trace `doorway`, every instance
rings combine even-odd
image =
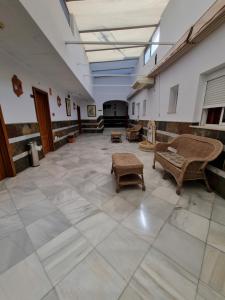
[[[15,167],[10,153],[10,148],[5,124],[1,108],[1,105],[0,108],[0,142],[1,140],[0,149],[0,180],[1,180],[7,177],[11,177],[16,175]]]
[[[127,127],[128,125],[128,104],[126,101],[116,100],[110,100],[112,101],[108,101],[103,104],[103,110],[104,126],[109,128],[118,127],[122,127],[120,128]]]
[[[52,126],[51,121],[49,104],[48,93],[45,92],[39,89],[33,87],[33,91],[35,106],[37,118],[39,125],[39,127],[41,138],[43,150],[44,155],[51,151],[54,151],[54,146],[52,130]]]
[[[82,132],[81,116],[80,106],[77,106],[77,114],[78,124],[79,134],[83,133]]]

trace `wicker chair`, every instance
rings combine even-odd
[[[189,180],[194,180],[203,179],[205,182],[208,191],[211,192],[211,189],[207,180],[205,173],[205,169],[208,163],[216,159],[223,149],[223,144],[219,141],[214,139],[203,137],[187,134],[183,134],[168,143],[160,143],[156,144],[154,154],[153,168],[155,169],[155,162],[157,161],[161,164],[165,171],[164,175],[164,179],[167,172],[171,174],[175,179],[177,183],[177,194],[180,195],[181,189],[184,181]]]
[[[128,128],[126,131],[126,137],[128,141],[135,141],[140,140],[140,132],[142,128],[142,125],[138,124],[136,126],[135,124],[132,128]]]

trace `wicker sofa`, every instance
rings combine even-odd
[[[126,131],[126,137],[128,141],[135,141],[140,140],[140,134],[142,127],[142,125],[138,124],[136,126],[135,124],[132,128],[128,128]]]
[[[183,134],[168,143],[157,143],[155,147],[153,165],[154,170],[155,168],[155,162],[157,161],[161,164],[165,171],[164,177],[168,171],[175,179],[177,183],[177,189],[176,191],[179,196],[184,180],[196,180],[200,179],[204,180],[208,191],[211,192],[211,189],[207,180],[205,173],[205,169],[208,163],[209,162],[217,158],[223,149],[223,144],[219,141],[214,139],[203,137],[187,134]]]

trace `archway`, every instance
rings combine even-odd
[[[116,100],[109,100],[111,101],[106,101],[103,105],[103,112],[104,122],[104,126],[108,128],[119,127],[127,127],[128,123],[128,104],[126,101]]]

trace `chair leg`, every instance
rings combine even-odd
[[[182,184],[178,184],[177,186],[176,193],[178,195],[182,194],[181,193]]]
[[[212,190],[210,186],[207,178],[205,174],[205,172],[203,172],[203,178],[206,185],[207,190],[210,194],[212,191]]]
[[[145,191],[146,189],[144,181],[144,177],[142,173],[141,177],[142,179],[142,191]]]
[[[111,174],[113,174],[113,166],[112,164],[111,170]]]
[[[165,181],[168,177],[168,174],[164,169],[163,178]]]
[[[116,178],[116,193],[119,193],[120,191],[120,183],[119,185],[120,180],[120,176],[117,175]]]
[[[153,164],[152,168],[155,169],[155,159],[153,160]]]

